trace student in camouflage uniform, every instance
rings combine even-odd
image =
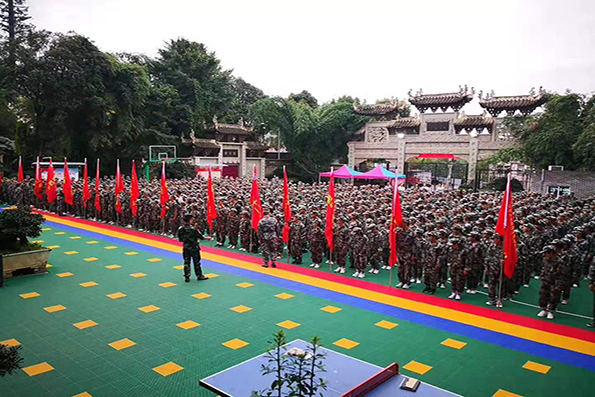
[[[234,249],[237,247],[238,241],[238,236],[240,228],[240,220],[238,216],[237,217],[237,212],[235,208],[228,211],[227,226],[227,232],[229,239],[228,247]]]
[[[484,248],[481,242],[481,235],[477,232],[471,232],[469,239],[468,249],[469,257],[468,255],[467,283],[467,293],[476,295],[483,272],[484,260]]]
[[[589,282],[589,289],[592,293],[593,305],[593,318],[591,322],[587,324],[587,327],[591,328],[595,328],[595,261],[591,260],[591,262],[589,268],[588,276]]]
[[[276,262],[277,254],[276,250],[278,235],[277,221],[272,217],[270,215],[270,210],[267,208],[263,208],[263,213],[264,217],[259,221],[257,234],[259,243],[262,247],[263,267],[268,268],[271,261],[271,267],[276,268]]]
[[[305,244],[306,234],[306,230],[304,225],[299,215],[294,215],[290,224],[289,241],[289,252],[293,259],[292,264],[302,264],[302,259],[303,251]]]
[[[448,261],[451,277],[451,284],[452,292],[449,296],[449,299],[461,300],[461,296],[464,290],[465,280],[464,272],[468,262],[468,255],[467,250],[462,247],[462,239],[457,237],[452,237],[449,241],[450,250],[448,252]]]
[[[431,294],[435,294],[437,285],[439,268],[440,270],[439,258],[441,251],[441,247],[437,240],[436,235],[434,232],[427,233],[428,240],[424,247],[424,254],[423,258],[424,262],[424,281],[425,287],[423,291]]]
[[[195,274],[199,281],[208,279],[202,274],[201,264],[200,247],[199,240],[205,239],[201,232],[196,229],[194,221],[191,215],[186,215],[184,219],[184,225],[178,229],[177,234],[179,241],[183,243],[184,274],[185,282],[189,282],[191,274],[190,263],[192,260],[194,267]],[[212,237],[207,237],[209,241]]]
[[[439,259],[438,282],[438,286],[442,289],[446,289],[446,284],[448,273],[448,253],[449,249],[448,242],[448,232],[446,229],[442,229],[438,232],[439,240]]]
[[[424,231],[419,228],[415,230],[415,236],[412,245],[413,250],[412,257],[413,264],[412,265],[412,279],[414,279],[417,284],[420,284],[423,276],[424,260],[423,256],[425,252],[426,241],[423,236],[424,236]]]
[[[384,225],[377,225],[372,223],[368,225],[369,235],[369,260],[370,268],[369,272],[374,274],[378,274],[383,259],[384,237],[379,228],[384,228]]]
[[[396,287],[398,288],[409,289],[411,285],[411,276],[413,261],[412,257],[413,249],[413,241],[414,237],[408,229],[408,225],[404,223],[404,229],[399,228],[397,231],[397,241],[398,263],[397,265],[399,282]]]
[[[538,313],[538,317],[547,317],[547,319],[554,319],[554,315],[560,296],[561,286],[559,274],[560,264],[556,248],[552,245],[548,245],[543,249],[544,255],[542,269],[540,277],[541,283],[539,298],[539,305],[542,310]]]
[[[487,305],[494,306],[497,304],[498,290],[501,272],[501,268],[503,265],[503,237],[499,234],[495,234],[491,243],[488,247],[485,257],[486,267],[485,271],[488,285],[488,295],[489,299],[486,303]]]
[[[325,245],[325,234],[321,226],[319,221],[314,221],[312,224],[312,229],[309,235],[309,248],[311,253],[312,263],[309,267],[319,268],[323,258],[324,249]]]
[[[333,242],[334,246],[334,250],[333,255],[335,262],[338,266],[333,272],[344,274],[345,271],[348,249],[350,242],[350,235],[349,231],[346,226],[343,218],[337,218],[337,224],[334,230]]]
[[[357,271],[352,275],[355,277],[364,278],[367,265],[368,254],[369,250],[369,239],[364,233],[362,228],[356,227],[354,230],[354,235],[353,239],[351,243],[353,255],[354,262],[354,266]]]
[[[219,201],[219,207],[217,210],[217,217],[215,220],[215,224],[217,241],[216,245],[222,247],[225,243],[227,231],[227,225],[228,211],[223,200]]]

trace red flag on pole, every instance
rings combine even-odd
[[[100,161],[101,160],[97,159],[96,171],[95,186],[95,202],[94,204],[97,211],[101,211],[101,207],[100,186]]]
[[[161,187],[160,201],[162,207],[160,217],[164,219],[166,212],[166,204],[169,200],[169,196],[165,171],[165,161],[163,161],[162,164]]]
[[[255,165],[254,170],[254,174],[252,184],[251,194],[250,199],[250,204],[252,207],[252,226],[255,231],[259,230],[258,229],[258,225],[260,221],[263,217],[263,213],[262,206],[259,194],[259,188],[257,176],[257,170]]]
[[[17,180],[18,182],[22,182],[24,180],[24,176],[22,164],[22,158],[23,157],[19,156],[18,174]]]
[[[57,197],[57,188],[55,178],[55,173],[54,171],[52,159],[50,159],[50,162],[47,173],[47,187],[46,192],[47,198],[49,203],[53,202]]]
[[[68,159],[64,158],[64,173],[63,188],[64,200],[67,204],[72,205],[73,205],[73,199],[72,184],[69,173],[68,168],[67,160]]]
[[[403,222],[398,185],[396,177],[393,181],[394,185],[393,191],[392,210],[391,220],[389,234],[389,241],[390,251],[389,262],[389,266],[392,267],[397,263],[397,227]]]
[[[207,195],[207,219],[209,226],[209,228],[212,232],[213,226],[213,219],[217,218],[217,212],[215,204],[214,194],[212,182],[212,176],[211,169],[210,165],[208,170]]]
[[[83,193],[82,191],[83,199],[83,203],[85,210],[87,207],[87,202],[91,197],[90,190],[89,192],[88,177],[88,172],[87,159],[85,158],[84,170],[83,183]]]
[[[119,159],[117,161],[116,180],[115,189],[116,207],[116,211],[120,213],[122,213],[122,206],[120,197],[120,193],[125,190],[124,189],[124,185],[121,172],[120,170]]]
[[[509,172],[507,184],[495,231],[495,233],[502,235],[504,240],[503,242],[504,246],[504,273],[509,279],[513,277],[516,264],[518,262],[517,243],[515,234],[513,204],[511,186],[511,175]]]
[[[137,205],[137,201],[139,197],[138,179],[135,167],[135,162],[133,159],[132,163],[131,182],[130,205],[131,211],[134,217],[137,217],[137,212],[138,208]]]
[[[284,187],[283,206],[285,217],[285,224],[283,230],[283,240],[285,243],[289,243],[289,238],[290,226],[289,226],[291,218],[291,208],[289,198],[289,192],[287,175],[285,165],[283,168]]]
[[[41,171],[39,161],[39,157],[37,157],[35,176],[34,193],[40,200],[43,198],[43,181],[41,177]]]
[[[334,177],[334,173],[331,169],[331,173],[329,185],[329,189],[327,199],[327,203],[326,224],[325,233],[328,244],[330,250],[333,251],[334,247],[333,234],[334,223],[335,207],[335,200]]]

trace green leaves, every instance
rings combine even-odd
[[[20,351],[22,347],[21,345],[13,346],[10,347],[0,344],[0,377],[3,377],[8,374],[9,375],[18,369],[20,369],[23,362],[24,358],[20,357]]]

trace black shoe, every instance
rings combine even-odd
[[[595,322],[590,323],[586,324],[587,327],[591,328],[595,328]]]
[[[273,263],[270,265],[274,268],[276,268],[277,267],[275,263]]]
[[[197,279],[199,281],[207,280],[209,278],[203,275],[200,276],[198,276]]]
[[[297,264],[297,260],[294,259],[291,263],[293,264]]]
[[[302,264],[302,262],[303,261],[300,260],[296,261],[296,264]]]
[[[269,267],[268,264],[263,264],[262,267],[267,268]]]
[[[185,278],[185,282],[190,282],[190,278]]]

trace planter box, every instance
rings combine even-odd
[[[51,249],[43,249],[39,250],[31,251],[2,255],[2,270],[4,278],[8,278],[13,277],[13,272],[24,269],[30,269],[30,273],[43,273],[48,272],[46,268]]]

